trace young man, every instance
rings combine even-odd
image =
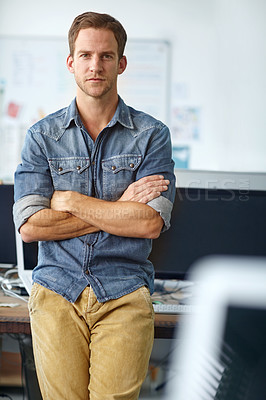
[[[29,303],[36,369],[43,398],[48,400],[79,400],[137,399],[147,368],[153,341],[153,310],[149,294],[153,291],[153,266],[148,260],[152,239],[158,237],[161,231],[168,228],[175,190],[175,184],[169,130],[165,125],[148,115],[126,106],[117,93],[117,77],[126,70],[127,60],[123,54],[126,41],[126,34],[121,24],[109,15],[88,12],[78,16],[74,21],[69,32],[70,54],[67,59],[67,67],[74,76],[77,84],[77,95],[69,107],[48,116],[29,129],[22,152],[22,162],[15,173],[15,194],[14,219],[24,241],[39,241],[38,263],[33,273],[34,283]]]

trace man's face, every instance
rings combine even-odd
[[[79,91],[88,96],[96,98],[101,98],[108,94],[117,94],[117,76],[125,70],[126,66],[126,59],[124,56],[120,61],[118,55],[118,45],[112,30],[88,28],[80,30],[80,31],[75,42],[75,48],[73,57],[69,56],[67,60],[67,65],[70,72],[74,74]]]

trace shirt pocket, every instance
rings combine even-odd
[[[114,156],[104,160],[102,160],[103,178],[103,198],[106,200],[115,201],[119,199],[123,193],[131,183],[135,181],[136,172],[140,165],[142,159],[141,155],[135,154],[128,154],[124,155]]]
[[[67,190],[76,191],[84,194],[88,194],[89,177],[90,163],[90,159],[85,157],[71,157],[67,158],[53,158],[49,159],[49,164],[54,187],[55,190]]]

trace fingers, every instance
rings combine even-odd
[[[146,203],[160,196],[161,192],[166,191],[170,182],[161,175],[153,175],[151,176],[143,177],[137,181],[132,183],[126,190],[120,199],[120,201],[134,201],[144,203]]]
[[[167,181],[168,180],[164,180],[164,176],[162,175],[152,175],[150,176],[146,176],[133,183],[133,184],[136,188],[141,187],[144,185],[147,186],[155,186],[159,183],[161,182],[162,183]],[[169,184],[169,181],[168,182]]]
[[[134,187],[135,193],[136,194],[138,194],[144,192],[162,192],[167,190],[168,188],[169,181],[167,180],[160,180],[156,181],[151,181]]]
[[[148,177],[145,177],[137,181],[132,184],[132,188],[134,192],[135,196],[141,194],[145,196],[150,194],[153,193],[166,191],[170,182],[169,181],[164,179],[163,176],[152,176]]]
[[[136,201],[140,203],[146,204],[150,201],[160,196],[162,192],[154,191],[147,192],[149,191],[144,191],[137,196],[134,201]]]

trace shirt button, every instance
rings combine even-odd
[[[111,168],[113,171],[116,170],[116,166],[112,166]]]
[[[79,166],[77,166],[76,169],[79,170],[82,168]]]
[[[132,163],[131,162],[129,166],[131,167],[129,168],[134,168],[134,164]]]
[[[87,269],[85,272],[86,275],[89,275],[89,271]]]
[[[58,168],[58,172],[60,172],[64,170],[62,169],[64,168],[60,167]]]
[[[95,165],[95,161],[94,162],[93,160],[92,165]]]

